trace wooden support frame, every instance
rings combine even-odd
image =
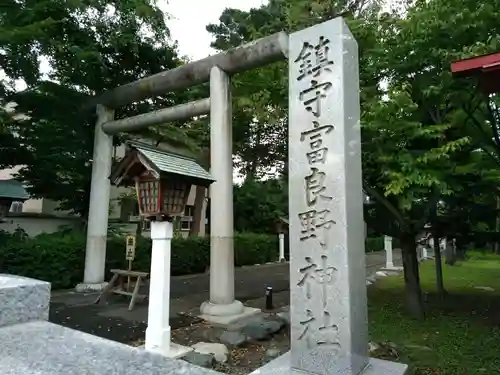
[[[138,298],[143,299],[147,299],[148,295],[143,295],[139,293],[140,287],[149,275],[149,273],[137,271],[116,269],[109,270],[113,275],[113,277],[94,302],[96,304],[105,300],[106,296],[111,293],[130,297],[130,300],[128,310],[132,311]],[[125,288],[125,280],[135,279],[136,279],[133,291],[131,292]]]

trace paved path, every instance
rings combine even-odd
[[[252,266],[240,267],[235,269],[235,290],[236,298],[243,300],[257,298],[262,296],[267,286],[272,286],[274,291],[278,292],[289,289],[289,263],[276,263],[257,266]],[[172,277],[171,282],[171,299],[178,299],[196,295],[200,295],[205,294],[208,298],[210,279],[209,273],[201,274]],[[69,305],[74,305],[85,304],[90,297],[79,294],[64,291],[54,293],[52,299],[53,303]],[[366,254],[366,276],[369,276],[385,266],[385,252],[375,252]],[[394,249],[394,261],[395,265],[401,265],[401,256],[400,251]]]
[[[97,294],[90,294],[84,295],[69,291],[56,292],[52,295],[50,317],[52,322],[117,341],[128,343],[143,337],[147,319],[147,304],[138,302],[132,312],[127,310],[128,301],[121,297],[109,297],[109,304],[93,305]],[[256,307],[263,306],[263,297],[266,286],[272,286],[275,294],[289,290],[289,263],[242,267],[235,269],[235,293],[237,299]],[[209,291],[209,274],[204,274],[172,277],[171,282],[171,329],[187,325],[192,321],[186,317],[180,312],[191,312],[197,309],[204,300],[208,299]],[[385,266],[385,252],[378,252],[366,254],[366,271],[367,277]],[[395,266],[401,264],[400,252],[395,250],[394,255]]]
[[[256,271],[255,266],[246,267],[242,267],[235,270],[235,290],[236,298],[244,300],[259,297],[264,293],[266,286],[272,286],[274,291],[283,291],[289,289],[289,263],[277,264],[263,265],[258,268],[258,276],[256,276]],[[178,298],[187,296],[193,293],[209,293],[209,274],[203,274],[172,278],[171,287],[171,294],[172,298]],[[366,267],[367,277],[385,266],[386,261],[385,252],[375,252],[366,255]],[[394,251],[394,261],[396,265],[400,265],[401,261],[400,251]]]

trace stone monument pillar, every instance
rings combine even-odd
[[[258,370],[254,374],[299,373],[322,375],[403,375],[407,369],[407,365],[368,358],[367,305],[365,273],[363,202],[362,186],[358,54],[357,43],[342,18],[337,18],[290,35],[289,58],[289,209],[291,316],[291,351]]]
[[[291,313],[291,366],[299,370],[319,374],[331,374],[334,367],[339,374],[358,375],[368,363],[367,310],[364,253],[364,230],[361,167],[360,119],[357,44],[341,19],[337,19],[290,35],[289,80],[289,158],[289,182]]]

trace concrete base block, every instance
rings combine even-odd
[[[107,282],[103,282],[101,283],[94,283],[96,284],[88,283],[81,283],[76,286],[75,289],[76,292],[81,293],[100,292],[106,287],[108,283]]]
[[[198,317],[206,321],[220,325],[229,325],[239,321],[259,314],[262,312],[260,309],[248,307],[244,307],[242,312],[237,313],[232,315],[216,315],[202,314]],[[203,313],[203,308],[202,311]]]
[[[176,359],[182,357],[191,351],[192,351],[192,348],[176,344],[171,341],[171,331],[170,327],[165,328],[163,329],[159,327],[148,326],[145,333],[145,339],[146,337],[144,348],[146,351],[162,355],[168,358],[172,358]]]
[[[370,358],[367,367],[358,375],[409,375],[408,365],[400,363]],[[262,367],[250,373],[250,375],[303,375],[307,373],[290,368],[290,352],[288,352],[283,355],[268,363]],[[341,372],[333,370],[330,375],[343,375],[344,373],[341,369]]]

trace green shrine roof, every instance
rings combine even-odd
[[[19,181],[11,179],[5,180],[0,180],[0,198],[8,198],[23,201],[29,199],[29,196],[23,186]]]
[[[193,159],[188,157],[175,154],[160,150],[151,146],[137,142],[128,142],[131,148],[135,149],[148,159],[152,163],[157,167],[159,171],[169,173],[180,175],[202,180],[215,181],[211,175]]]

